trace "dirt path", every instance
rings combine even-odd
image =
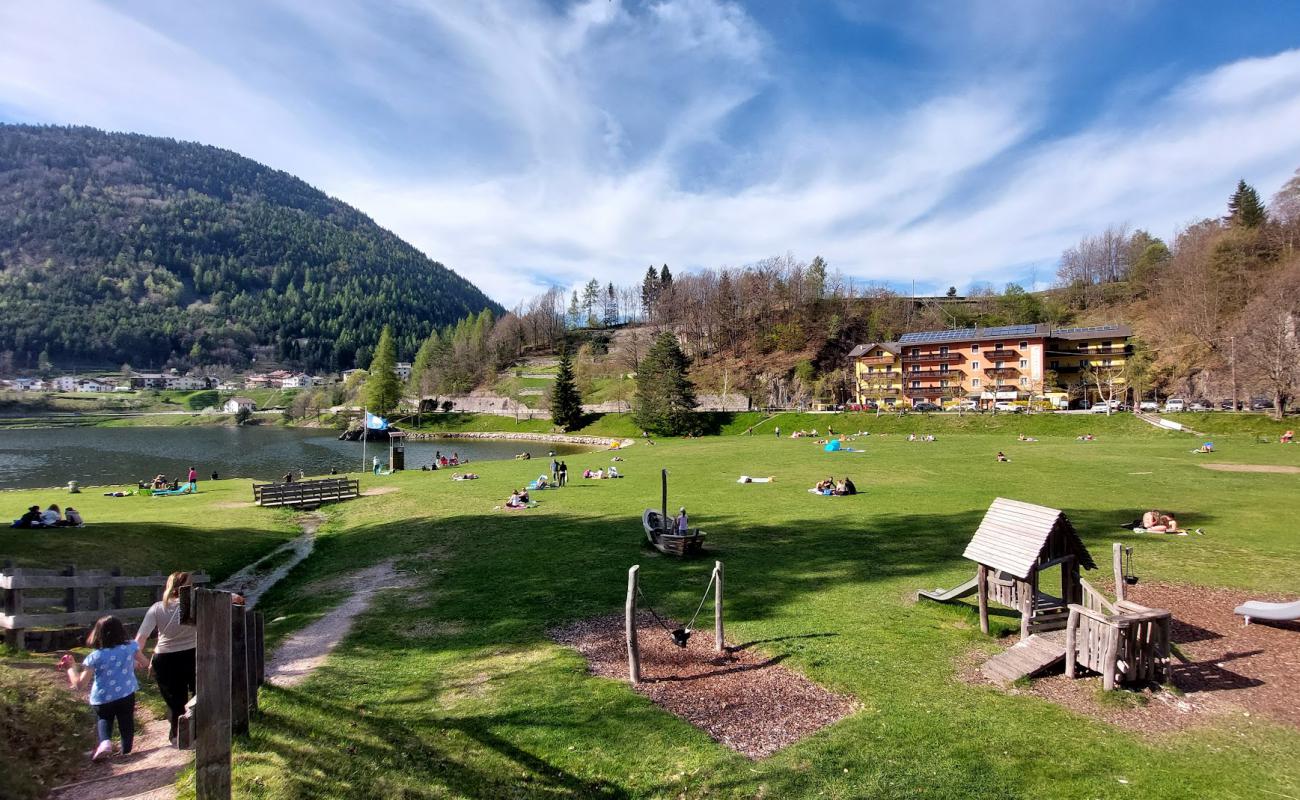
[[[304,533],[236,573],[216,588],[244,595],[247,608],[253,608],[262,595],[312,552],[315,537],[320,525],[326,520],[321,514],[302,514],[297,520]],[[285,553],[289,554],[288,558],[272,569],[267,569],[263,566],[278,559]]]
[[[386,561],[355,574],[348,580],[354,591],[348,599],[324,616],[285,639],[266,664],[266,679],[269,683],[284,688],[296,686],[306,680],[315,669],[319,667],[350,630],[355,617],[367,609],[377,591],[409,585],[407,579],[395,571],[391,561]]]

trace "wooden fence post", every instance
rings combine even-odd
[[[1115,542],[1112,549],[1115,591],[1117,602],[1126,600],[1126,586],[1124,578],[1122,563],[1123,547],[1121,543]]]
[[[65,598],[64,602],[65,610],[70,613],[78,611],[77,595],[77,591],[75,587],[69,587],[65,589]],[[77,574],[75,565],[68,565],[62,573],[63,576],[73,577]]]
[[[978,604],[981,630],[983,634],[989,634],[989,621],[988,610],[989,606],[988,593],[987,567],[982,564],[978,564],[976,578],[977,582]]]
[[[197,589],[193,592],[197,629],[196,743],[196,796],[198,800],[231,800],[231,598],[229,593]]]
[[[23,600],[23,589],[19,588],[4,589],[3,605],[6,616],[16,616],[22,614],[24,609]],[[25,630],[20,628],[6,629],[4,637],[6,644],[18,651],[25,651]],[[16,576],[21,574],[21,570],[12,568],[11,562],[5,561],[7,575]]]
[[[723,562],[715,560],[715,577],[716,581],[715,590],[715,650],[720,653],[725,652],[724,637],[723,606]]]
[[[264,630],[265,620],[262,611],[255,611],[256,627],[257,633],[255,641],[256,643],[256,682],[259,687],[265,683],[265,649]]]
[[[639,565],[634,565],[629,570],[626,602],[625,607],[625,624],[630,682],[635,685],[639,683],[641,679],[639,650],[636,626],[636,599],[638,580]]]
[[[1080,614],[1075,608],[1069,608],[1066,629],[1065,656],[1065,676],[1069,678],[1075,678],[1077,658],[1077,630],[1080,620]]]
[[[249,701],[250,691],[247,665],[248,661],[248,643],[246,617],[246,612],[244,606],[234,605],[231,609],[231,725],[232,733],[243,735],[248,734],[249,718]]]

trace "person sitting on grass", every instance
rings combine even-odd
[[[1169,533],[1173,534],[1184,532],[1179,529],[1178,523],[1172,514],[1165,514],[1153,508],[1144,514],[1141,521],[1142,527],[1146,532]]]
[[[543,474],[539,476],[535,483],[537,489],[547,489],[549,484],[547,476]]]
[[[1292,443],[1294,436],[1293,430],[1287,430],[1281,435],[1280,440],[1280,444],[1288,444]]]
[[[111,754],[113,725],[117,724],[121,740],[121,755],[130,755],[134,740],[134,722],[135,696],[138,686],[134,670],[140,660],[138,644],[128,636],[125,628],[119,618],[110,615],[99,618],[85,642],[92,651],[78,668],[71,653],[64,653],[59,662],[59,668],[65,671],[72,689],[84,689],[90,685],[89,701],[97,716],[98,745],[91,758],[98,761]]]
[[[844,496],[852,496],[857,494],[856,486],[848,476],[845,476],[843,480],[839,485],[839,491],[837,493]]]
[[[16,528],[31,528],[44,527],[42,519],[42,514],[39,506],[34,505],[28,508],[26,513],[12,523],[11,527]]]
[[[517,490],[512,492],[511,496],[506,503],[506,507],[511,508],[521,508],[526,507],[527,503],[521,496],[520,491]]]
[[[1213,442],[1209,442],[1205,442],[1198,448],[1191,452],[1200,454],[1213,453],[1214,451],[1214,447]]]
[[[1001,462],[1009,462],[1009,458],[1002,451],[998,451],[996,457],[996,461]]]
[[[64,525],[81,528],[85,526],[84,520],[79,512],[74,507],[68,507],[64,513]]]
[[[607,476],[611,479],[620,478],[623,476],[618,472],[617,467],[611,466],[608,471]]]

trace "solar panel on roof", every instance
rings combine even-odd
[[[1108,325],[1068,328],[1057,329],[1055,333],[1068,333],[1066,334],[1089,332],[1100,332],[1112,330],[1118,330],[1121,325]]]

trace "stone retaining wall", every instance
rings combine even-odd
[[[411,432],[406,437],[410,441],[441,439],[489,439],[535,441],[560,443],[626,447],[634,444],[635,440],[625,438],[527,432]]]

